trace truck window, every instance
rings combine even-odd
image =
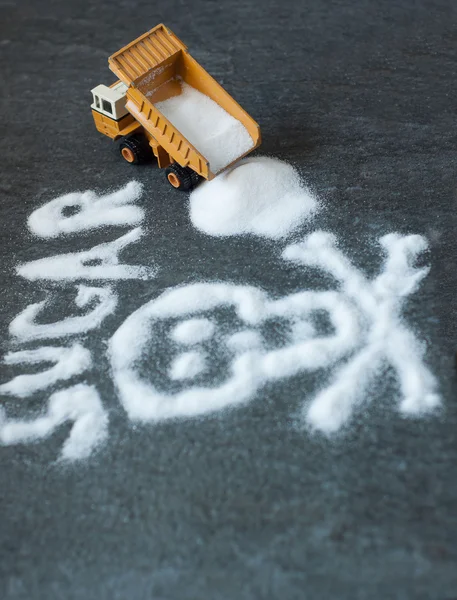
[[[113,112],[111,102],[108,101],[104,99],[102,99],[102,106],[104,111],[107,112],[111,114],[113,114]]]
[[[100,102],[100,98],[98,96],[94,95],[94,98],[95,104],[97,108],[101,108]]]

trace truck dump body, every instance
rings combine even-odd
[[[259,126],[215,80],[188,54],[186,46],[166,27],[159,25],[110,57],[109,64],[112,71],[128,86],[126,108],[152,137],[151,144],[166,152],[172,160],[184,167],[189,167],[206,179],[211,179],[220,171],[250,152],[261,143]]]

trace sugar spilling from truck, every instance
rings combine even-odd
[[[148,161],[154,154],[160,168],[164,168],[168,182],[175,188],[186,191],[193,189],[202,179],[210,180],[258,147],[261,141],[259,126],[243,109],[205,70],[188,52],[186,46],[162,23],[124,47],[109,58],[109,67],[119,79],[110,86],[99,85],[92,89],[92,113],[97,130],[114,140],[120,140],[119,148],[122,157],[129,163],[136,164]]]

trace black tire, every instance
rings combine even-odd
[[[123,159],[132,164],[142,164],[148,162],[151,158],[151,151],[146,137],[138,134],[122,138],[119,146],[119,151]]]
[[[201,180],[201,177],[189,167],[183,167],[176,163],[174,163],[165,169],[165,174],[168,182],[176,189],[183,191],[190,191],[196,187]]]

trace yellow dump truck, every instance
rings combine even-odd
[[[92,113],[98,131],[114,140],[120,140],[120,154],[128,162],[134,164],[148,161],[154,154],[160,167],[165,169],[167,179],[174,188],[190,191],[202,179],[210,180],[222,171],[259,146],[261,139],[259,126],[223,88],[189,54],[186,46],[162,23],[109,57],[109,67],[119,79],[110,86],[100,85],[91,90],[93,98]]]

